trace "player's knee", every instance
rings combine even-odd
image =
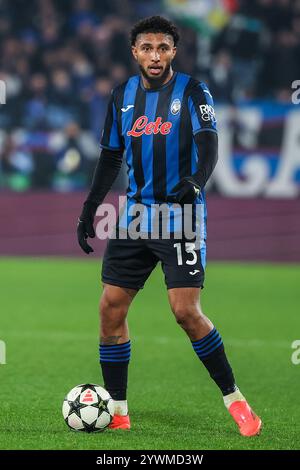
[[[179,305],[174,305],[172,309],[176,319],[176,321],[181,327],[185,329],[187,328],[196,321],[199,320],[199,316],[201,315],[198,308],[193,305],[189,306],[181,304],[177,304]]]
[[[104,294],[100,301],[100,316],[102,320],[114,318],[116,321],[125,319],[128,311],[128,308],[127,304],[123,302],[119,299],[113,296],[108,295]]]

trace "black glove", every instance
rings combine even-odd
[[[192,177],[184,177],[175,185],[171,191],[171,193],[175,193],[177,194],[167,196],[167,202],[175,203],[179,203],[180,205],[187,204],[192,204],[199,195],[201,190],[200,186],[196,183]]]
[[[83,251],[87,254],[94,251],[92,247],[86,241],[88,237],[93,238],[95,237],[95,232],[93,226],[94,219],[97,208],[97,205],[88,201],[86,201],[83,206],[82,213],[78,219],[77,230],[77,236],[79,244]]]

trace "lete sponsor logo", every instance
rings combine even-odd
[[[128,131],[126,135],[134,137],[139,137],[143,135],[159,134],[165,135],[169,134],[172,126],[172,123],[168,121],[162,123],[162,118],[158,117],[154,122],[148,122],[147,116],[140,116],[134,123],[131,130]]]

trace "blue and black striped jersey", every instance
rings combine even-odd
[[[127,190],[127,197],[144,204],[161,203],[166,201],[166,197],[181,178],[192,175],[197,169],[198,158],[200,159],[193,136],[199,132],[207,131],[216,132],[216,122],[212,97],[206,85],[182,73],[175,72],[171,80],[159,89],[153,90],[144,88],[143,83],[140,76],[134,76],[112,91],[100,147],[113,150],[125,150],[128,168],[129,186]]]

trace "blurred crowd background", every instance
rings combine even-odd
[[[146,16],[162,14],[176,21],[181,31],[181,40],[174,68],[207,82],[218,105],[239,106],[254,103],[272,103],[282,106],[291,106],[291,83],[300,76],[300,0],[65,0],[0,0],[0,79],[6,84],[6,103],[0,105],[0,189],[23,191],[30,189],[48,189],[60,191],[83,190],[88,187],[99,151],[99,142],[108,99],[111,89],[138,71],[130,56],[129,32],[134,22]],[[121,189],[125,183],[125,169],[117,184]]]

